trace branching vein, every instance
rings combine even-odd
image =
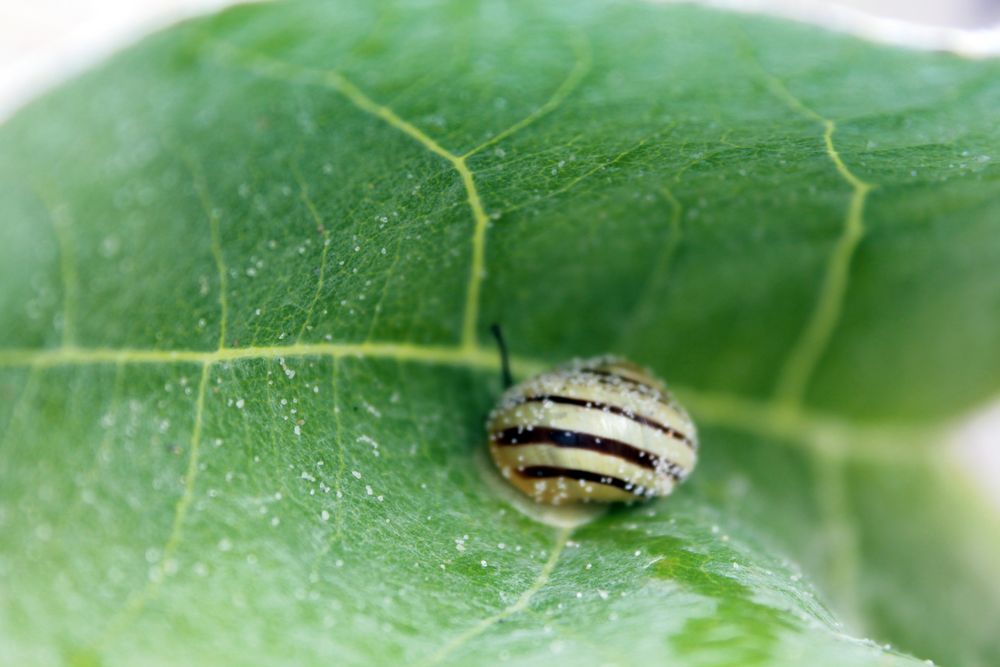
[[[545,103],[529,115],[462,155],[463,159],[472,156],[527,127],[559,107],[566,98],[575,90],[591,68],[592,61],[590,45],[583,33],[575,33],[573,38],[574,64],[567,76]]]
[[[828,259],[817,300],[810,318],[791,350],[779,375],[774,397],[777,410],[786,418],[794,420],[801,414],[804,395],[816,368],[828,347],[841,316],[849,282],[851,265],[856,250],[865,233],[863,214],[867,196],[874,186],[857,177],[843,161],[835,144],[836,123],[812,109],[792,94],[780,79],[765,70],[755,61],[772,92],[792,110],[822,126],[825,152],[839,175],[852,189],[841,233]],[[814,467],[817,472],[817,495],[829,541],[835,551],[826,568],[833,590],[840,590],[842,596],[839,602],[847,607],[846,612],[858,618],[858,607],[853,595],[856,590],[859,546],[850,527],[844,477],[842,472],[843,458],[851,440],[827,440],[817,437],[810,441]],[[922,458],[900,453],[898,461],[905,461]]]
[[[463,348],[471,350],[477,346],[476,331],[480,303],[481,287],[485,272],[485,248],[488,217],[484,209],[476,187],[472,172],[467,168],[464,157],[459,159],[453,164],[460,174],[467,193],[470,207],[474,220],[474,227],[472,239],[472,254],[466,292],[466,300],[463,319],[461,341]]]
[[[182,538],[183,528],[194,497],[194,490],[199,468],[199,459],[204,410],[205,396],[210,372],[211,364],[202,362],[196,397],[192,431],[189,441],[187,466],[183,480],[183,488],[181,496],[176,504],[170,531],[161,553],[161,557],[146,586],[130,598],[120,612],[114,616],[98,644],[103,644],[116,636],[140,616],[149,601],[156,597],[173,562]]]
[[[314,312],[323,290],[329,248],[331,244],[330,234],[309,192],[308,185],[297,162],[292,161],[292,171],[300,190],[300,199],[306,207],[317,229],[321,234],[323,241],[319,271],[316,288],[297,337],[299,341],[308,329]]]
[[[801,405],[808,384],[832,337],[840,318],[848,287],[851,264],[856,250],[865,233],[863,214],[867,196],[874,186],[858,178],[843,161],[834,142],[836,123],[813,110],[793,95],[777,77],[761,69],[771,91],[792,110],[822,125],[825,151],[840,176],[850,185],[852,192],[841,233],[828,260],[817,301],[808,322],[793,346],[779,375],[774,397],[791,411],[797,410]]]
[[[636,300],[631,313],[622,326],[620,334],[613,349],[623,351],[630,336],[639,329],[646,315],[654,305],[659,305],[654,299],[657,293],[657,289],[664,277],[669,274],[674,257],[681,242],[683,234],[681,223],[684,208],[668,185],[664,184],[659,187],[659,193],[670,205],[670,216],[668,221],[669,235],[664,242],[645,287]]]
[[[557,532],[555,544],[548,559],[542,568],[532,585],[521,594],[516,601],[492,616],[485,618],[445,644],[428,658],[420,664],[424,667],[430,667],[439,664],[460,647],[504,620],[526,609],[534,597],[547,583],[572,533],[573,528],[562,528]]]
[[[466,351],[473,351],[477,346],[476,329],[479,315],[482,281],[485,275],[485,246],[489,219],[482,202],[473,173],[467,163],[467,158],[486,147],[517,132],[555,109],[574,89],[590,67],[589,47],[582,41],[578,41],[576,63],[568,76],[545,104],[536,111],[483,144],[461,155],[448,150],[414,124],[398,115],[392,108],[377,102],[340,72],[298,66],[273,59],[258,53],[251,53],[230,44],[220,43],[215,46],[223,58],[234,59],[260,76],[286,81],[299,81],[327,86],[339,92],[355,107],[382,120],[421,145],[430,152],[448,161],[459,175],[473,219],[470,266],[459,343]]]
[[[921,426],[880,426],[860,424],[803,409],[790,413],[774,401],[761,401],[719,392],[702,392],[692,388],[674,387],[681,398],[701,422],[774,438],[776,442],[810,448],[820,440],[843,441],[853,459],[921,463],[929,448],[921,445],[934,441],[945,424]],[[0,350],[0,367],[25,367],[40,368],[108,363],[151,364],[174,364],[178,363],[211,364],[246,360],[322,356],[336,358],[386,359],[494,371],[499,368],[499,360],[493,350],[480,347],[469,349],[459,346],[435,346],[400,343],[300,343],[282,346],[255,346],[204,351],[184,350],[86,348],[61,348],[26,350]],[[535,375],[550,366],[543,360],[515,356],[511,361],[517,376]]]
[[[598,164],[572,179],[564,185],[549,192],[544,196],[507,207],[497,213],[502,216],[534,205],[540,202],[554,198],[571,190],[583,181],[600,172],[614,166],[619,162],[645,145],[653,136],[643,138],[634,144],[610,158]]]

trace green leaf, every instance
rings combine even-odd
[[[995,572],[1000,522],[949,459],[943,438],[951,421],[1000,390],[999,65],[876,46],[804,26],[683,6],[578,1],[564,8],[528,3],[313,3],[247,6],[167,30],[32,104],[0,129],[0,600],[0,654],[5,664],[461,664],[908,665],[927,658],[958,665],[997,665],[1000,591]],[[673,384],[701,427],[701,468],[675,496],[649,505],[614,508],[579,525],[546,525],[490,474],[482,421],[499,393],[498,363],[486,326],[503,322],[522,376],[575,356],[617,352],[653,367]]]

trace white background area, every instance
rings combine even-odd
[[[32,97],[156,29],[182,19],[234,3],[230,0],[0,0],[0,121]],[[1000,0],[843,0],[834,3],[823,0],[706,0],[706,4],[750,11],[762,11],[826,25],[874,39],[920,47],[953,50],[970,56],[1000,55]],[[950,438],[951,451],[1000,508],[1000,399],[957,422]]]

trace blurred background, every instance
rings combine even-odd
[[[231,0],[52,0],[13,1],[0,2],[0,121],[7,117],[27,100],[151,31],[184,18],[236,3]],[[754,0],[707,0],[704,4],[740,10],[771,13],[825,25],[875,40],[924,48],[948,50],[972,57],[1000,56],[1000,0]],[[1000,416],[1000,397],[991,405],[985,406],[957,424],[951,437],[952,451],[1000,508]]]
[[[0,4],[0,118],[49,85],[68,76],[119,47],[156,28],[189,16],[236,3],[232,0],[35,0],[28,1],[8,0]],[[995,28],[1000,22],[1000,0],[786,0],[708,0],[706,4],[756,11],[765,11],[833,25],[841,29],[903,43],[922,43],[930,48],[943,48],[979,54],[1000,52],[1000,39]]]
[[[926,0],[922,2],[917,0],[844,0],[838,3],[825,3],[843,5],[869,11],[878,15],[899,18],[932,25],[950,25],[961,27],[975,28],[983,25],[996,23],[1000,17],[1000,3],[995,0],[948,0],[940,1]],[[803,4],[818,4],[819,0],[814,0]]]

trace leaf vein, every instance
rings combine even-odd
[[[792,413],[773,400],[764,401],[723,392],[699,391],[693,387],[673,387],[700,422],[773,438],[776,444],[818,449],[822,442],[835,441],[841,443],[854,460],[923,464],[929,455],[930,445],[938,439],[946,423],[883,426],[862,423],[830,414],[802,409]],[[184,363],[207,364],[285,357],[328,356],[332,358],[383,359],[495,371],[499,366],[499,360],[493,351],[481,347],[441,346],[371,342],[367,343],[300,343],[283,346],[257,346],[204,351],[180,350],[86,348],[65,348],[0,350],[0,368],[71,366],[106,363],[164,364]],[[549,366],[544,360],[516,356],[511,361],[518,376],[535,374]]]
[[[207,361],[202,363],[195,404],[195,411],[188,451],[188,458],[184,476],[182,494],[176,504],[170,530],[162,551],[161,556],[146,586],[136,593],[130,596],[125,605],[112,619],[104,632],[96,643],[96,647],[101,647],[118,635],[142,614],[150,600],[156,597],[162,587],[181,542],[183,530],[189,510],[194,498],[194,490],[199,468],[199,459],[204,410],[205,396],[212,363]]]
[[[548,558],[533,583],[519,596],[517,600],[497,613],[484,619],[453,638],[419,664],[423,667],[431,667],[439,664],[456,650],[476,637],[482,634],[498,623],[526,609],[534,597],[548,582],[552,572],[555,568],[573,531],[571,527],[559,529],[556,535],[556,540]]]
[[[628,340],[639,329],[654,303],[653,298],[656,293],[656,287],[662,279],[670,274],[674,257],[683,238],[682,218],[683,207],[671,188],[665,184],[658,188],[661,195],[668,203],[671,209],[669,220],[669,235],[657,257],[645,287],[638,296],[615,344],[615,348],[623,350]]]
[[[322,234],[323,240],[318,278],[313,297],[307,309],[306,315],[300,329],[296,340],[300,341],[308,328],[316,306],[320,298],[323,289],[329,248],[331,244],[329,232],[309,192],[308,185],[305,180],[297,161],[293,160],[291,164],[291,170],[300,189],[300,199],[306,207],[317,229]]]
[[[446,149],[417,126],[401,117],[389,106],[378,103],[344,75],[334,70],[321,70],[289,64],[224,43],[217,43],[217,48],[224,54],[235,55],[250,59],[249,70],[258,75],[284,81],[293,81],[298,78],[316,82],[336,90],[357,108],[381,120],[417,142],[429,151],[448,161],[459,175],[473,219],[472,251],[460,340],[463,348],[470,351],[476,348],[475,328],[478,318],[481,284],[484,272],[485,241],[488,219],[475,183],[474,177],[466,162],[466,156],[456,154]]]
[[[801,407],[806,389],[823,355],[828,348],[841,316],[849,283],[851,267],[856,250],[865,234],[864,209],[868,194],[876,186],[857,177],[844,162],[834,142],[834,137],[837,127],[835,121],[820,114],[793,95],[781,80],[756,63],[770,90],[792,110],[822,126],[825,153],[842,179],[851,187],[851,193],[841,232],[828,259],[815,305],[805,327],[792,347],[779,374],[774,398],[791,412]]]
[[[496,214],[500,216],[506,215],[519,210],[530,207],[539,203],[559,196],[571,190],[583,181],[597,173],[615,165],[619,162],[644,146],[648,141],[660,132],[656,132],[643,138],[610,158],[605,160],[577,176],[561,187],[550,191],[545,196],[511,205]]]
[[[472,156],[529,126],[543,117],[556,110],[562,103],[579,85],[590,69],[592,64],[591,48],[586,36],[581,33],[574,33],[572,44],[575,58],[573,67],[562,82],[544,104],[522,119],[462,155],[463,159]]]

